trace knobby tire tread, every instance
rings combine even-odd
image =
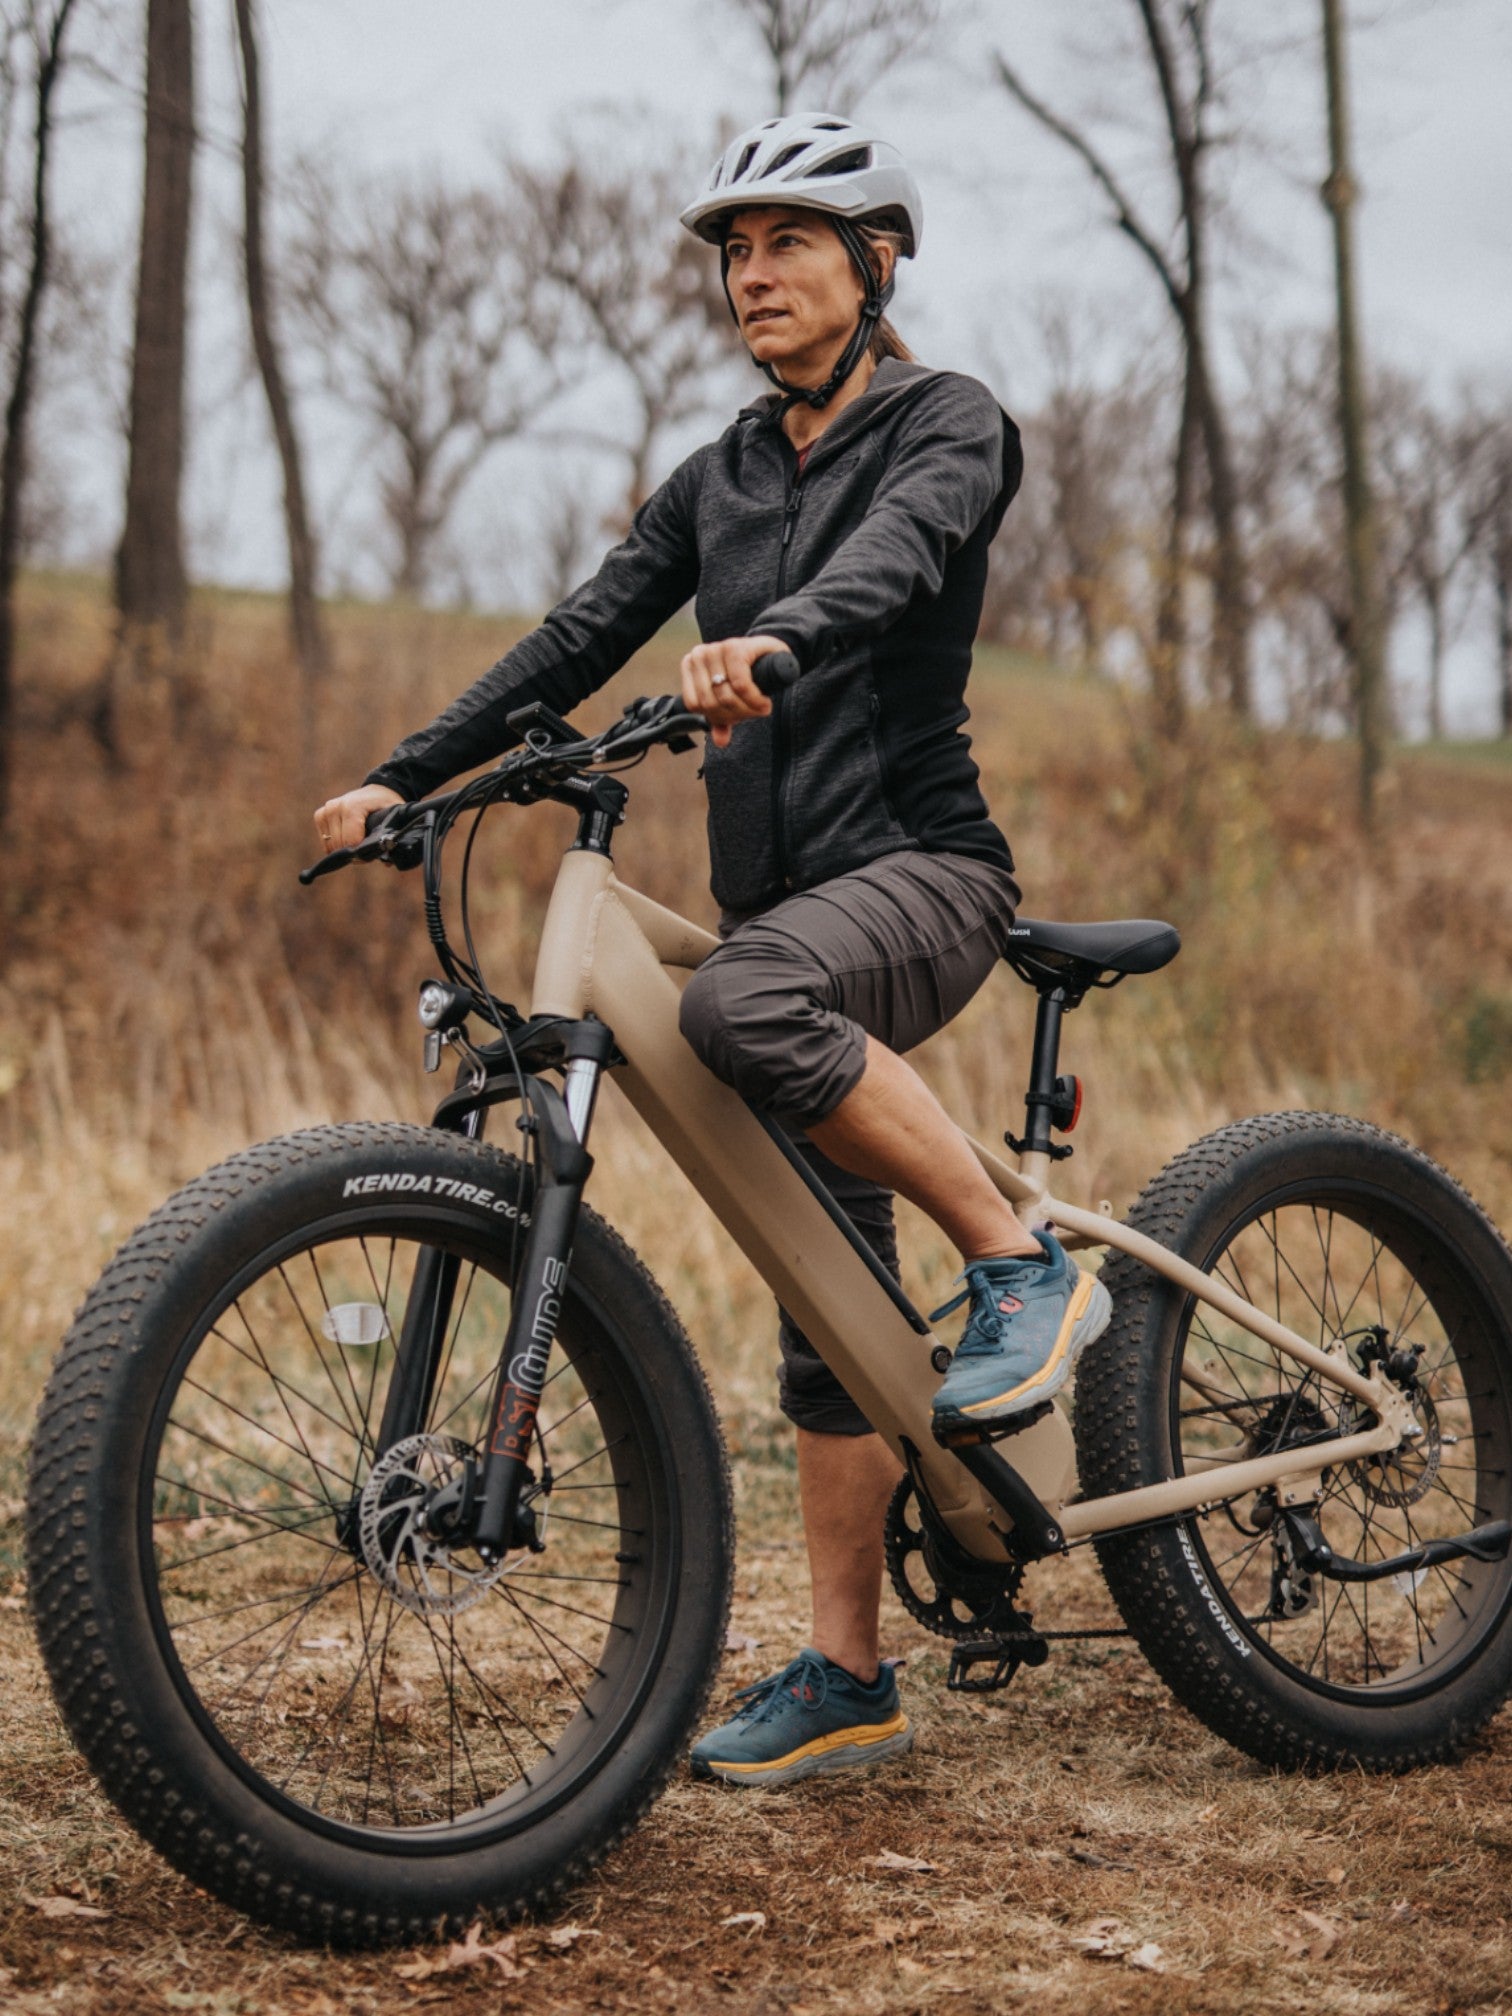
[[[638,1825],[665,1790],[682,1759],[674,1746],[614,1809],[591,1842],[537,1880],[515,1888],[502,1909],[473,1903],[444,1916],[364,1913],[339,1891],[324,1895],[317,1884],[274,1886],[243,1844],[170,1788],[119,1692],[95,1613],[81,1510],[111,1380],[122,1352],[133,1350],[132,1321],[149,1293],[216,1215],[277,1177],[338,1151],[414,1151],[421,1142],[473,1160],[497,1182],[505,1169],[513,1179],[521,1164],[490,1144],[397,1122],[363,1122],[313,1128],[241,1151],[183,1186],[128,1237],[79,1309],[55,1361],[35,1427],[27,1506],[28,1599],[55,1699],[73,1738],[108,1794],[134,1827],[185,1876],[261,1922],[329,1947],[417,1943],[461,1929],[478,1916],[508,1919],[545,1910],[590,1872]],[[623,1237],[584,1203],[577,1245],[590,1233],[637,1279],[711,1422],[717,1421],[707,1379],[679,1318],[660,1286]],[[715,1428],[722,1558],[734,1562],[733,1484],[726,1446]],[[686,1726],[698,1727],[718,1678],[718,1649],[699,1682]],[[725,1574],[716,1645],[722,1649],[729,1620],[733,1576]]]
[[[1506,1683],[1486,1688],[1446,1716],[1440,1731],[1405,1745],[1385,1731],[1340,1738],[1278,1713],[1263,1689],[1243,1685],[1218,1627],[1197,1594],[1192,1575],[1175,1567],[1171,1531],[1109,1535],[1096,1543],[1100,1566],[1122,1617],[1143,1654],[1178,1700],[1214,1733],[1264,1764],[1286,1769],[1321,1770],[1351,1766],[1399,1772],[1454,1760],[1504,1701]],[[1144,1389],[1171,1307],[1185,1301],[1184,1292],[1130,1255],[1112,1250],[1099,1276],[1112,1297],[1113,1321],[1078,1363],[1074,1417],[1081,1493],[1087,1500],[1158,1480]],[[1127,1218],[1128,1225],[1197,1264],[1200,1258],[1184,1245],[1217,1191],[1247,1158],[1274,1145],[1344,1140],[1401,1156],[1478,1218],[1512,1270],[1512,1258],[1488,1214],[1433,1158],[1400,1137],[1353,1117],[1303,1110],[1261,1115],[1228,1124],[1182,1151],[1147,1184]]]

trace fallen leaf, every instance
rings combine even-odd
[[[902,1855],[890,1850],[884,1850],[871,1860],[871,1865],[888,1872],[907,1874],[927,1874],[938,1873],[937,1866],[921,1858]]]
[[[468,1930],[462,1942],[452,1942],[441,1957],[430,1958],[420,1955],[410,1962],[397,1965],[394,1970],[401,1979],[418,1981],[478,1965],[493,1964],[504,1979],[518,1978],[523,1971],[514,1961],[518,1942],[513,1934],[491,1944],[483,1943],[481,1922],[475,1922]]]
[[[722,1928],[747,1928],[747,1936],[765,1929],[767,1921],[766,1914],[758,1910],[734,1914],[721,1921]]]
[[[1147,1941],[1124,1956],[1126,1964],[1141,1971],[1164,1973],[1167,1964],[1162,1949],[1156,1942]]]
[[[111,1914],[106,1910],[83,1903],[73,1897],[54,1895],[39,1898],[23,1893],[23,1901],[49,1919],[60,1919],[74,1917],[97,1920],[107,1919]]]
[[[584,1938],[602,1936],[599,1931],[574,1925],[555,1928],[547,1933],[547,1943],[554,1948],[568,1949]]]
[[[901,1942],[916,1939],[929,1921],[917,1918],[906,1921],[883,1917],[874,1920],[871,1935],[860,1943],[864,1946],[892,1947]]]
[[[319,1650],[330,1649],[345,1649],[350,1642],[346,1637],[336,1636],[323,1636],[300,1640],[298,1644],[301,1649]]]
[[[756,1637],[730,1629],[727,1633],[724,1649],[738,1654],[753,1651],[760,1648],[763,1641]]]
[[[1336,1887],[1344,1884],[1346,1872],[1342,1865],[1330,1868],[1326,1873],[1325,1880],[1331,1885]]]
[[[1299,1908],[1287,1919],[1279,1921],[1272,1929],[1272,1935],[1283,1948],[1289,1958],[1317,1960],[1325,1959],[1334,1951],[1342,1935],[1337,1923],[1316,1913]]]
[[[1403,1898],[1394,1901],[1387,1915],[1390,1922],[1397,1923],[1409,1923],[1414,1921],[1421,1915],[1407,1899]]]
[[[1199,1811],[1197,1818],[1199,1822],[1208,1822],[1218,1817],[1219,1809],[1218,1804],[1210,1804]]]
[[[1108,1859],[1090,1850],[1073,1845],[1067,1852],[1070,1859],[1095,1869],[1104,1869],[1131,1872],[1133,1865]]]

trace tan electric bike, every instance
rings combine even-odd
[[[1188,1148],[1150,1183],[1126,1221],[1055,1193],[1081,1088],[1058,1068],[1062,1018],[1093,988],[1163,967],[1179,948],[1167,924],[1017,922],[1009,963],[1040,997],[1022,1138],[975,1152],[1005,1197],[1072,1248],[1101,1249],[1115,1320],[1078,1367],[1074,1411],[1047,1403],[994,1439],[936,1441],[929,1403],[950,1355],[774,1125],[703,1069],[678,1032],[679,982],[717,941],[617,879],[609,846],[629,798],[618,772],[657,745],[686,750],[704,722],[669,699],[641,701],[592,739],[537,706],[514,718],[525,747],[457,792],[388,814],[347,858],[423,863],[427,922],[443,974],[420,993],[428,1065],[452,1052],[459,1071],[431,1124],[321,1127],[248,1149],[186,1186],[125,1243],[85,1303],[57,1361],[36,1428],[29,1508],[30,1597],[54,1689],[75,1738],[121,1811],[193,1880],[264,1921],[334,1942],[404,1938],[545,1902],[625,1835],[665,1785],[706,1707],[724,1644],[734,1545],[727,1461],[705,1381],[678,1318],[637,1257],[583,1200],[597,1087],[608,1072],[906,1466],[886,1524],[887,1563],[904,1604],[953,1644],[949,1685],[985,1693],[1045,1658],[1051,1638],[1017,1602],[1026,1566],[1092,1543],[1129,1632],[1178,1697],[1215,1732],[1267,1763],[1401,1767],[1454,1754],[1512,1690],[1512,1254],[1473,1200],[1421,1152],[1357,1120],[1297,1111],[1238,1121]],[[580,814],[547,911],[528,1016],[489,991],[474,948],[462,861],[459,951],[443,918],[442,845],[460,818],[548,799]],[[481,1138],[500,1105],[520,1132],[515,1155]]]

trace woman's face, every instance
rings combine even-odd
[[[808,210],[775,207],[737,211],[725,240],[729,291],[742,335],[757,361],[774,365],[789,382],[822,382],[855,329],[865,296],[860,278],[839,236],[824,215]]]

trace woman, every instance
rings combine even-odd
[[[683,696],[711,725],[706,764],[712,880],[724,941],[683,994],[682,1030],[705,1064],[755,1105],[806,1136],[803,1150],[894,1275],[893,1191],[930,1214],[963,1254],[969,1321],[934,1405],[937,1426],[996,1425],[1053,1394],[1110,1314],[1106,1290],[1072,1266],[1054,1239],[1025,1229],[902,1053],[925,1039],[966,1005],[1003,953],[1019,895],[1008,845],[986,814],[966,736],[963,697],[992,539],[1022,472],[1017,429],[977,381],[917,364],[885,319],[897,257],[915,255],[922,225],[918,189],[896,149],[838,117],[767,120],[731,143],[681,222],[720,249],[729,308],[754,360],[778,388],[672,473],[597,572],[444,713],[315,819],[327,849],[356,841],[371,810],[419,796],[511,746],[505,715],[537,698],[564,712],[602,684],[694,593],[702,642],[681,661]],[[784,1312],[780,1404],[797,1427],[800,1493],[813,1579],[813,1644],[742,1697],[735,1717],[695,1746],[694,1773],[758,1785],[873,1763],[908,1749],[913,1735],[878,1644],[884,1510],[900,1473],[895,1459]],[[774,702],[756,690],[751,668],[769,651],[792,651],[802,677]]]

